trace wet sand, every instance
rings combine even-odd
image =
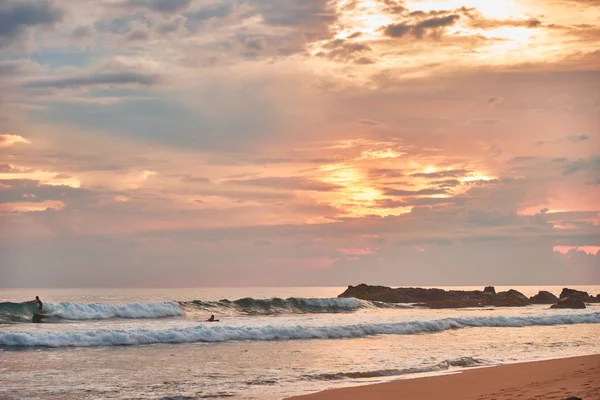
[[[586,356],[473,369],[455,374],[423,378],[400,380],[386,383],[339,389],[334,389],[312,394],[289,398],[296,400],[399,400],[403,399],[436,400],[527,400],[531,399],[562,400],[575,396],[585,400],[600,400],[600,354]]]

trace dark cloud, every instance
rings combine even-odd
[[[61,21],[63,13],[60,9],[56,7],[52,1],[46,0],[26,1],[28,0],[2,0],[0,3],[0,46],[5,41],[10,41],[23,33],[26,28],[39,25],[50,25],[55,23]]]
[[[408,34],[412,31],[413,26],[407,24],[400,23],[396,24],[393,24],[389,25],[385,28],[384,32],[387,36],[394,37],[402,37]]]
[[[461,197],[449,197],[443,198],[421,197],[409,197],[399,201],[397,200],[388,199],[378,200],[375,205],[379,208],[393,208],[428,206],[435,206],[445,204],[460,204],[465,203],[468,199]]]
[[[383,191],[384,194],[390,196],[401,196],[401,197],[405,196],[426,195],[431,195],[446,194],[448,189],[438,188],[433,188],[423,189],[415,191],[407,190],[401,190],[388,188],[384,188]]]
[[[127,35],[126,40],[129,41],[144,41],[148,40],[149,37],[148,32],[141,30],[134,30]]]
[[[39,80],[35,80],[25,83],[24,87],[34,89],[44,89],[49,88],[64,89],[84,87],[88,86],[107,85],[119,85],[134,84],[148,86],[156,84],[161,80],[158,75],[136,72],[99,72],[99,73],[77,76],[61,78]]]
[[[402,37],[411,34],[416,38],[421,39],[429,32],[434,36],[439,36],[439,29],[454,25],[459,18],[460,20],[460,15],[456,14],[452,14],[444,16],[428,18],[418,22],[406,22],[388,25],[384,30],[384,32],[387,36],[394,37]]]
[[[274,2],[270,0],[250,0],[250,3],[254,5],[258,11],[263,16],[265,24],[279,26],[285,26],[302,27],[306,33],[320,33],[323,29],[327,29],[330,25],[337,21],[337,15],[335,12],[334,6],[329,0],[298,0],[278,1]]]
[[[188,21],[193,22],[200,22],[208,20],[215,18],[223,18],[229,15],[233,12],[233,8],[231,4],[224,2],[223,3],[215,4],[204,7],[194,11],[188,12],[184,14]]]
[[[541,140],[536,142],[534,146],[543,146],[547,144],[555,144],[560,143],[566,141],[576,144],[583,141],[589,140],[589,136],[585,134],[582,134],[578,135],[572,135],[562,138],[555,139],[551,140]]]
[[[63,201],[79,199],[90,196],[90,192],[84,189],[67,186],[57,185],[46,185],[34,180],[27,180],[0,180],[0,203],[27,202],[37,203],[52,200],[58,200]]]
[[[534,18],[525,20],[506,20],[486,19],[482,17],[475,18],[471,18],[470,25],[475,28],[487,29],[491,29],[503,27],[516,27],[537,28],[542,26],[542,22],[539,20]]]
[[[187,8],[190,4],[192,0],[128,0],[121,4],[122,6],[130,8],[136,8],[138,7],[145,8],[161,13],[170,13],[179,12]]]
[[[256,186],[277,189],[302,190],[311,191],[332,191],[340,188],[340,186],[298,177],[264,177],[266,178],[261,178],[233,180],[226,181],[225,183],[230,184]]]
[[[572,135],[566,138],[568,140],[573,143],[578,143],[582,141],[585,141],[589,139],[589,136],[585,134],[580,134],[582,135]]]
[[[435,181],[431,182],[431,184],[440,186],[441,187],[453,187],[461,185],[461,181],[454,179],[450,180]]]
[[[185,24],[187,18],[180,16],[178,16],[155,27],[155,31],[161,34],[169,34],[177,31],[182,28]]]
[[[370,125],[375,126],[380,124],[376,121],[375,121],[368,119],[362,119],[357,122],[360,124],[366,125]]]
[[[453,170],[443,171],[428,173],[419,173],[411,174],[412,177],[420,177],[434,179],[454,177],[459,177],[464,176],[472,172],[470,170],[462,169]]]
[[[327,42],[323,47],[326,51],[319,52],[317,56],[323,57],[339,61],[355,61],[360,58],[362,53],[371,51],[370,47],[361,43],[353,43],[343,39],[337,39]]]
[[[414,26],[413,31],[414,35],[419,38],[423,37],[424,32],[428,29],[433,29],[450,26],[455,24],[454,23],[461,17],[456,14],[446,16],[442,17],[436,17],[425,20],[420,22]]]
[[[592,171],[600,173],[600,155],[594,156],[588,159],[581,159],[567,162],[563,167],[563,174],[568,176],[575,174],[581,171]]]
[[[71,32],[71,36],[75,39],[84,39],[88,38],[92,36],[93,32],[92,28],[91,28],[87,26],[81,26],[77,28],[76,28]]]

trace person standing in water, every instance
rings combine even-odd
[[[38,305],[39,314],[40,313],[42,313],[43,309],[43,304],[41,300],[40,300],[38,296],[36,296],[36,302]]]

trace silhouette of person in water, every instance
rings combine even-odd
[[[43,304],[41,300],[40,300],[38,296],[36,296],[36,301],[38,305],[39,314],[40,313],[42,313],[43,309]]]
[[[218,321],[217,319],[216,321],[214,315],[211,315],[209,319],[208,318],[207,322],[211,322]]]

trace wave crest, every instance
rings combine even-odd
[[[229,326],[225,325],[213,326],[202,325],[186,328],[175,328],[163,330],[140,329],[126,330],[99,330],[84,332],[12,332],[0,333],[0,345],[5,346],[80,347],[123,345],[141,345],[145,344],[207,342],[292,340],[297,339],[329,339],[356,338],[380,334],[392,334],[396,335],[440,332],[446,330],[473,327],[522,327],[526,326],[592,323],[600,323],[600,312],[583,314],[570,314],[516,317],[480,317],[446,318],[437,320],[371,324],[358,324],[331,326],[279,326],[275,325],[255,326]]]

